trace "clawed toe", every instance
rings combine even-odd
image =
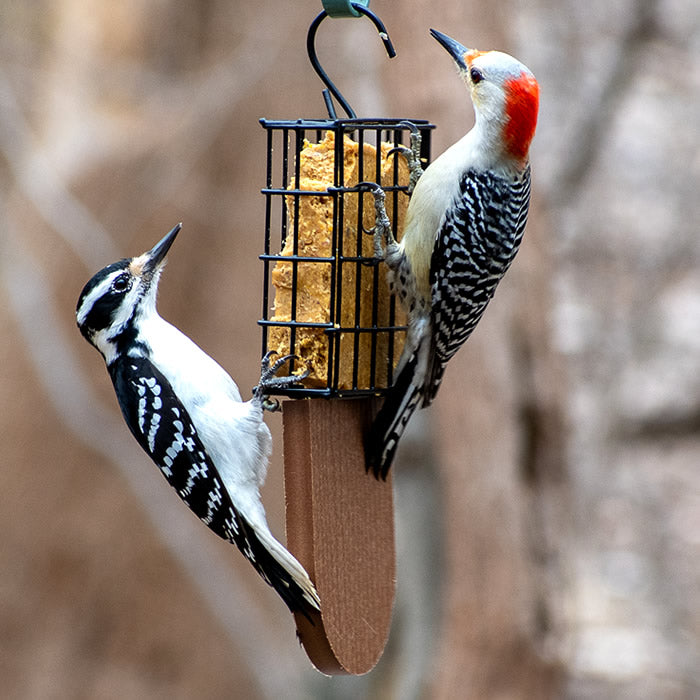
[[[267,373],[270,369],[270,362],[272,357],[280,354],[274,350],[268,350],[264,356],[261,361],[261,370],[263,375]]]
[[[281,408],[280,403],[276,398],[265,397],[262,401],[262,406],[263,410],[270,412],[278,412]]]
[[[404,145],[399,144],[388,151],[387,156],[393,155],[394,153],[398,153],[404,156],[407,160],[411,158],[414,152],[408,147]]]
[[[266,377],[274,377],[281,367],[290,360],[295,359],[299,359],[296,355],[290,354],[279,357],[270,366],[270,358],[274,355],[279,355],[275,350],[271,351],[268,351],[264,359],[266,366],[264,370]]]
[[[279,357],[272,363],[272,358],[280,354],[273,350],[266,353],[261,362],[261,374],[259,383],[253,390],[253,395],[261,401],[263,409],[272,412],[279,410],[279,402],[266,396],[269,392],[289,388],[298,384],[310,374],[311,370],[308,365],[303,373],[280,377],[275,375],[289,360],[299,360],[298,356],[291,354]]]
[[[415,187],[423,172],[421,157],[422,137],[417,126],[411,122],[406,121],[401,123],[411,129],[410,139],[410,147],[399,145],[389,152],[398,152],[403,155],[406,159],[409,170],[409,183],[407,189],[408,194],[411,195]]]
[[[276,350],[269,350],[262,359],[261,364],[261,384],[265,385],[267,381],[273,378],[278,379],[276,376],[277,372],[289,361],[293,359],[298,360],[298,356],[291,354],[279,357],[272,363],[271,361],[272,357],[280,355]]]
[[[367,181],[359,183],[358,187],[362,190],[366,190],[374,196],[375,204],[375,226],[369,231],[365,232],[374,235],[374,251],[376,259],[381,260],[385,257],[382,244],[387,244],[393,240],[393,234],[391,228],[391,223],[388,216],[385,203],[386,199],[386,194],[383,188],[379,184]]]

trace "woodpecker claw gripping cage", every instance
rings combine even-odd
[[[384,269],[373,250],[374,198],[367,183],[378,183],[384,191],[395,237],[399,237],[408,200],[408,166],[400,147],[406,147],[413,132],[421,135],[420,157],[424,163],[429,161],[431,124],[424,120],[390,119],[359,119],[320,65],[315,50],[315,36],[320,23],[329,13],[324,9],[311,24],[307,39],[308,58],[326,87],[323,92],[329,118],[317,120],[260,120],[267,136],[267,169],[265,195],[265,225],[263,291],[262,350],[297,356],[290,369],[296,374],[309,373],[298,387],[288,387],[272,393],[293,397],[378,395],[391,385],[393,371],[403,344],[405,321],[390,292]],[[395,53],[383,23],[361,2],[346,3],[356,16],[367,16],[375,25],[390,58]],[[348,118],[337,118],[331,93],[346,113]]]

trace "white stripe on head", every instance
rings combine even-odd
[[[76,315],[77,322],[79,326],[83,325],[90,311],[93,307],[96,301],[108,292],[115,278],[124,272],[123,267],[115,270],[103,279],[100,283],[96,285],[82,301]]]

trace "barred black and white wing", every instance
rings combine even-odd
[[[109,370],[125,421],[132,433],[188,507],[217,535],[235,544],[267,583],[277,591],[292,612],[299,611],[307,615],[318,610],[318,597],[305,571],[289,552],[268,533],[254,527],[236,507],[202,442],[188,412],[176,396],[167,378],[147,359],[126,356],[110,365]]]
[[[447,212],[438,230],[432,252],[429,281],[431,288],[430,319],[430,337],[419,336],[419,342],[402,366],[373,423],[366,442],[366,464],[377,477],[386,478],[398,444],[410,417],[419,405],[428,406],[436,396],[447,363],[471,334],[481,318],[500,281],[517,253],[526,224],[530,193],[530,171],[528,166],[516,181],[507,180],[489,172],[469,170],[460,179],[459,195]],[[400,264],[408,265],[408,260],[404,257]]]
[[[437,394],[446,364],[471,334],[481,318],[500,281],[512,262],[519,248],[526,224],[530,197],[530,170],[528,166],[517,181],[506,180],[490,172],[468,171],[460,181],[460,199],[450,208],[438,233],[431,260],[430,281],[432,292],[431,318],[432,338],[431,363],[425,385],[424,407],[429,405]]]

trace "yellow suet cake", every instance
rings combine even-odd
[[[378,291],[377,326],[389,326],[390,296],[384,264],[376,268],[343,261],[342,278],[340,326],[353,328],[357,325],[370,328],[373,318],[373,291],[376,273]],[[287,195],[289,231],[293,231],[296,202],[299,208],[297,256],[328,257],[333,256],[333,198],[328,196],[302,195]],[[292,353],[301,357],[295,372],[302,373],[307,362],[311,372],[302,383],[307,388],[327,387],[329,343],[325,330],[317,328],[296,328],[294,348],[290,348],[290,328],[273,326],[268,329],[268,349],[277,351],[281,355]],[[304,323],[329,323],[331,316],[331,264],[322,262],[298,262],[297,267],[296,302],[296,321]],[[319,143],[305,142],[299,157],[299,183],[291,182],[289,189],[322,192],[334,184],[335,158],[335,134],[330,129]],[[340,352],[337,387],[340,390],[353,388],[353,357],[357,354],[358,365],[357,388],[370,388],[372,333],[364,332],[358,334],[342,332],[340,336]],[[380,181],[376,176],[376,148],[371,144],[363,143],[362,164],[362,180],[394,184],[393,168],[398,168],[398,184],[405,186],[409,180],[409,172],[404,158],[389,154],[394,144],[381,142]],[[275,292],[273,321],[286,322],[291,321],[293,266],[291,262],[277,261],[270,275]],[[344,200],[342,256],[358,256],[358,193],[345,193]],[[344,185],[349,188],[357,184],[360,167],[360,149],[358,143],[344,135]],[[389,346],[389,332],[378,332],[376,343],[375,387],[385,387],[387,383],[387,354]],[[409,200],[406,194],[400,191],[395,213],[393,196],[387,196],[387,211],[392,222],[397,215],[399,240]],[[361,226],[368,230],[374,226],[374,196],[365,192]],[[373,236],[361,234],[361,256],[373,257]],[[394,336],[393,357],[398,359],[403,345],[403,333]],[[281,256],[294,255],[294,236],[288,235]],[[405,325],[405,317],[397,304],[394,325]],[[359,295],[359,313],[356,308]],[[360,276],[358,292],[358,268]]]

